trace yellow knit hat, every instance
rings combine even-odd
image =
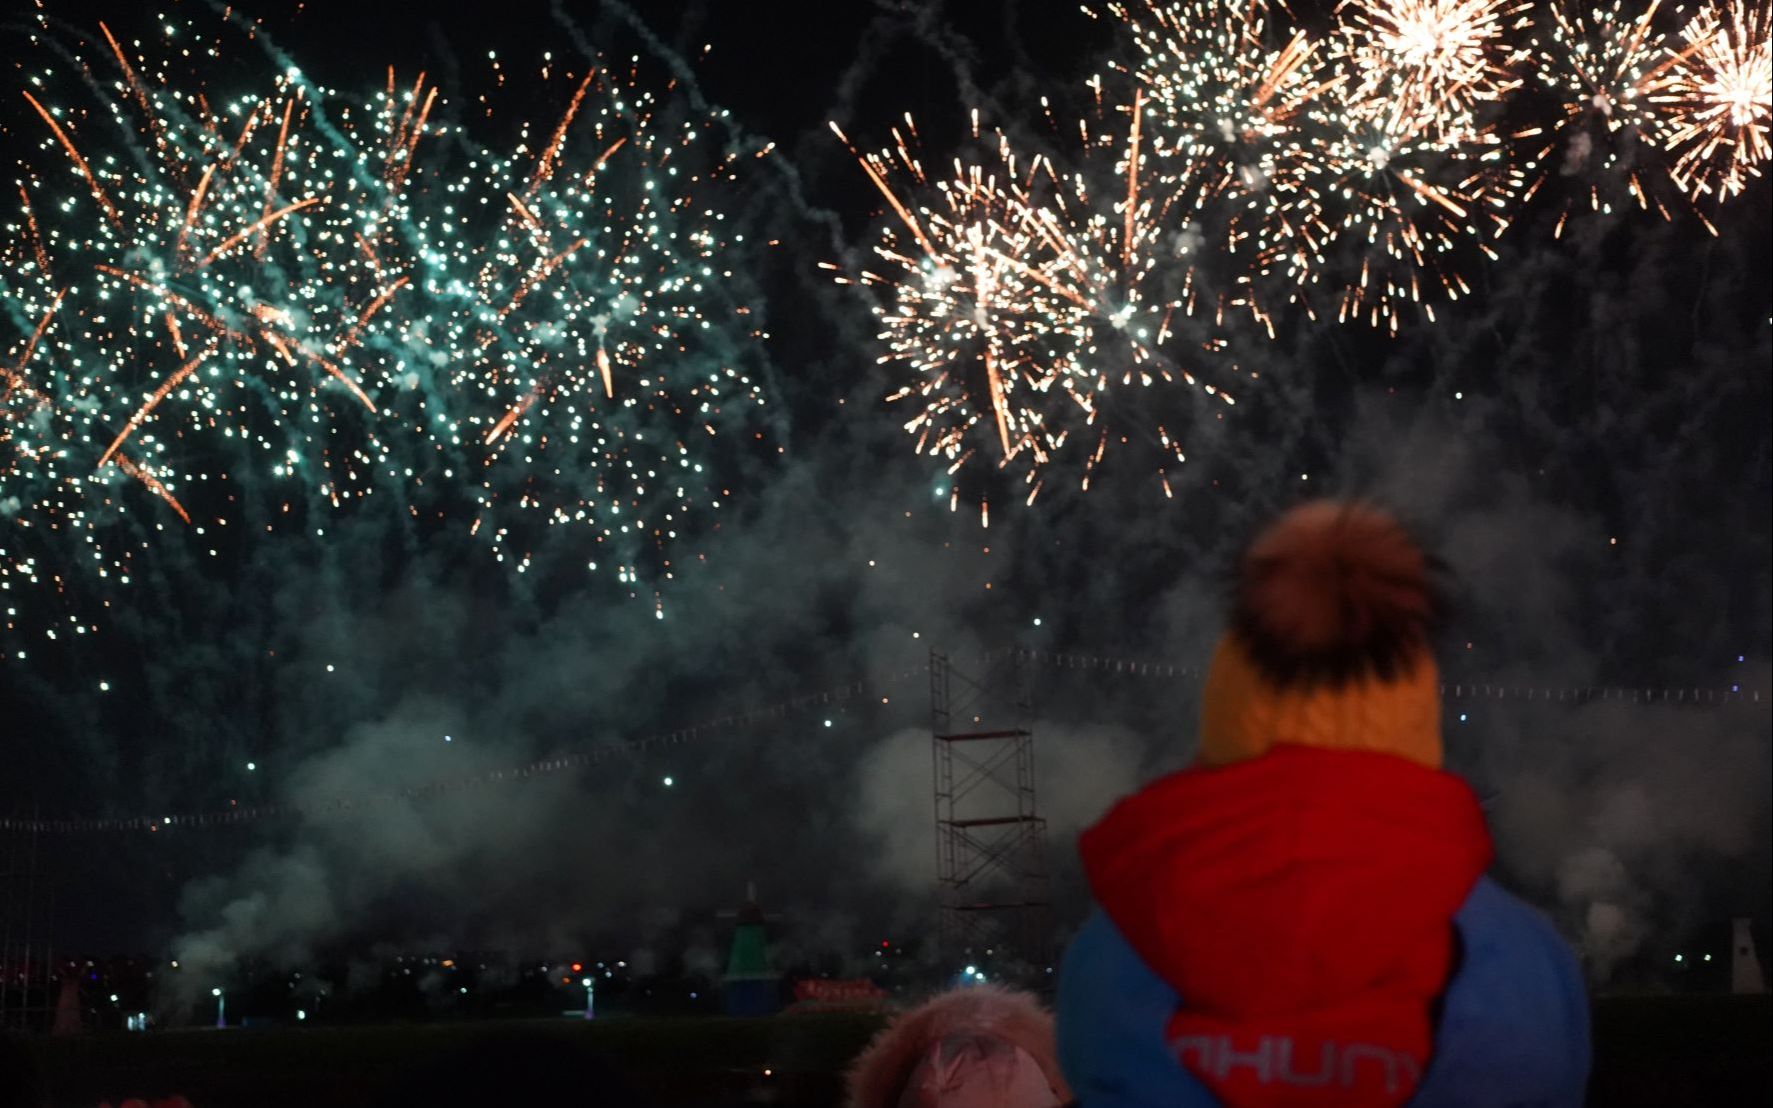
[[[1292,509],[1261,534],[1242,558],[1230,626],[1215,650],[1203,694],[1199,760],[1210,767],[1258,757],[1277,743],[1390,753],[1436,769],[1442,764],[1439,677],[1428,635],[1440,609],[1427,558],[1392,516],[1361,504],[1317,501]]]

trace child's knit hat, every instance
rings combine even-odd
[[[1429,635],[1442,610],[1428,558],[1393,517],[1371,505],[1317,500],[1292,509],[1262,533],[1242,557],[1229,627],[1213,654],[1203,696],[1199,760],[1210,767],[1258,757],[1277,743],[1391,753],[1435,769],[1442,763],[1439,680]]]

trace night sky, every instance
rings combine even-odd
[[[1734,915],[1770,915],[1769,727],[1773,277],[1767,180],[1705,215],[1583,215],[1551,234],[1576,182],[1553,172],[1485,261],[1461,265],[1473,293],[1385,332],[1282,309],[1273,337],[1235,313],[1218,329],[1235,408],[1178,385],[1113,402],[1110,424],[1141,427],[1162,411],[1189,458],[1167,468],[1168,498],[1141,441],[1110,454],[1087,493],[1057,479],[1033,506],[985,466],[952,477],[904,433],[903,365],[879,364],[874,291],[836,283],[821,262],[859,273],[890,214],[830,122],[869,151],[910,111],[934,165],[964,147],[970,109],[1034,148],[1054,142],[1038,107],[1087,114],[1086,79],[1124,48],[1110,22],[1047,3],[613,4],[526,1],[413,7],[329,1],[261,9],[267,36],[316,82],[355,96],[426,70],[452,119],[497,148],[520,117],[551,128],[572,86],[530,81],[541,55],[635,57],[644,88],[731,113],[723,141],[756,149],[710,197],[726,214],[728,280],[711,317],[739,305],[768,337],[723,348],[768,400],[731,418],[708,463],[723,506],[691,515],[673,546],[669,579],[651,562],[640,585],[586,569],[583,528],[543,528],[531,571],[517,574],[428,486],[439,521],[417,520],[398,490],[335,510],[311,496],[289,527],[257,528],[286,497],[225,449],[186,464],[227,469],[240,520],[199,535],[134,488],[137,581],[122,589],[71,569],[64,593],[33,595],[0,642],[0,815],[114,819],[281,803],[307,812],[165,833],[98,831],[44,836],[58,945],[212,960],[379,943],[558,948],[593,938],[635,943],[681,914],[731,907],[752,879],[797,944],[852,953],[927,918],[932,875],[926,682],[917,668],[935,647],[964,667],[1005,646],[1199,666],[1218,632],[1229,560],[1265,518],[1308,495],[1368,496],[1397,510],[1451,569],[1456,605],[1441,651],[1449,684],[1760,690],[1761,701],[1710,706],[1448,700],[1448,756],[1487,799],[1503,877],[1549,911],[1602,968]],[[1073,837],[1115,797],[1189,758],[1197,679],[1047,668],[1038,671],[1037,744],[1061,929],[1082,916]],[[63,41],[154,26],[134,4],[47,2]],[[599,764],[412,800],[396,790],[593,750]],[[641,750],[631,740],[853,684],[861,691]],[[8,159],[50,166],[40,119],[10,90],[0,111]],[[9,88],[54,59],[12,15],[0,37]],[[218,93],[276,68],[238,40],[210,77]],[[487,51],[505,67],[500,114],[476,118],[470,103],[491,84]],[[39,623],[73,611],[97,629],[44,642]],[[13,360],[35,324],[9,299],[5,346]],[[70,536],[36,533],[40,557],[79,562]],[[205,5],[168,7],[219,28]]]

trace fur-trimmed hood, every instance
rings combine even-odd
[[[848,1108],[1054,1108],[1071,1098],[1057,1065],[1053,1019],[1033,996],[990,984],[946,991],[893,1019],[857,1058],[848,1075]]]

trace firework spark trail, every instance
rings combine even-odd
[[[355,345],[365,326],[373,316],[393,298],[395,294],[410,284],[410,276],[403,275],[390,284],[386,289],[376,295],[365,308],[344,338],[341,346],[348,348]]]
[[[1759,177],[1769,156],[1769,128],[1773,110],[1773,47],[1768,6],[1744,0],[1724,0],[1706,7],[1681,30],[1687,46],[1674,59],[1665,82],[1651,98],[1673,116],[1663,141],[1674,157],[1673,178],[1695,198],[1727,198],[1742,191],[1750,178]]]
[[[27,91],[21,93],[49,128],[88,183],[89,188],[112,224],[121,224],[121,218],[114,204],[92,171],[86,160],[54,117],[32,94]]]
[[[263,233],[266,228],[289,215],[319,202],[311,197],[264,214],[211,249],[195,266],[199,269],[206,268],[247,238],[256,235],[260,235],[260,242],[264,241]],[[255,247],[255,255],[262,254],[261,248]]]
[[[552,174],[556,161],[574,118],[577,114],[596,74],[595,69],[587,72],[578,87],[538,162],[535,173],[525,191],[531,197]]]
[[[192,521],[190,515],[180,502],[172,494],[153,474],[145,470],[132,461],[127,454],[117,452],[113,460],[122,471],[140,482],[163,501],[189,526]]]
[[[37,273],[47,275],[50,267],[43,243],[43,239],[30,200],[30,195],[22,183],[17,188],[26,222],[26,226]]]
[[[40,341],[52,322],[56,311],[60,306],[66,295],[66,288],[56,291],[53,299],[32,332],[16,365],[10,368],[3,367],[6,373],[9,393],[13,388],[27,388],[26,371]]]
[[[1140,124],[1143,113],[1144,94],[1141,88],[1135,92],[1129,141],[1126,201],[1124,205],[1124,223],[1122,247],[1122,264],[1131,267],[1135,246],[1135,228],[1138,215],[1138,191],[1140,156]]]
[[[185,381],[216,349],[212,347],[201,352],[176,370],[163,381],[136,413],[129,418],[124,427],[97,460],[96,466],[101,467],[106,464],[167,395]]]

